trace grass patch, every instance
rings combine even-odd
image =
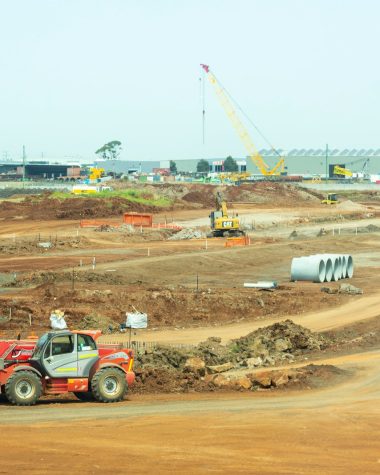
[[[155,207],[168,207],[173,203],[169,198],[157,196],[151,193],[148,193],[143,190],[129,189],[123,190],[103,191],[98,193],[86,195],[76,195],[71,193],[58,191],[51,194],[49,198],[62,201],[66,199],[75,199],[92,198],[97,199],[101,198],[103,199],[120,198],[132,202]]]

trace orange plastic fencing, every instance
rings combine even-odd
[[[243,237],[227,238],[227,239],[225,243],[225,247],[241,246],[245,246],[250,245],[250,237],[248,236],[241,236]]]
[[[153,223],[153,217],[151,214],[125,213],[123,216],[123,222],[118,222],[107,220],[93,220],[89,219],[80,221],[80,228],[96,228],[101,226],[106,225],[114,227],[119,227],[124,224],[131,225],[131,226],[148,228],[161,229],[168,229],[181,230],[182,227],[174,223]]]

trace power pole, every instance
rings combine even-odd
[[[25,145],[23,145],[23,178],[22,176],[23,187],[24,189],[25,183],[25,170],[26,158]]]
[[[326,153],[325,157],[326,163],[326,170],[325,181],[327,185],[328,182],[328,175],[329,177],[328,170],[328,152],[329,152],[328,148],[328,144],[326,144]]]

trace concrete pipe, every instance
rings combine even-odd
[[[320,283],[324,282],[326,274],[325,269],[325,262],[322,258],[315,256],[308,256],[306,257],[292,258],[291,271],[291,281],[311,281],[315,282]]]
[[[332,278],[333,274],[333,267],[332,260],[329,258],[325,259],[324,258],[325,264],[325,282],[330,282]]]
[[[331,281],[338,281],[341,277],[342,270],[341,261],[341,255],[335,254],[319,254],[315,256],[325,260],[330,259],[332,263],[332,274]]]
[[[346,261],[346,268],[345,277],[347,278],[351,278],[353,277],[354,269],[354,264],[353,259],[351,255],[344,255],[344,257]]]
[[[346,256],[344,255],[341,256],[342,262],[342,272],[341,277],[342,279],[346,278],[347,267],[347,263]]]
[[[327,256],[332,260],[333,273],[332,274],[332,281],[338,281],[341,277],[341,267],[339,257],[336,255],[329,255],[331,256]]]

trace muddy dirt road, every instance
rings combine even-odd
[[[380,378],[379,374],[380,350],[359,355],[327,360],[349,371],[350,375],[344,382],[325,389],[274,393],[187,395],[170,395],[152,397],[130,396],[129,401],[113,406],[68,401],[58,404],[44,404],[31,408],[0,407],[2,433],[2,473],[64,473],[68,467],[62,465],[62,454],[70,455],[70,470],[86,474],[101,473],[178,473],[185,474],[222,473],[279,474],[319,474],[378,473],[380,464]]]

